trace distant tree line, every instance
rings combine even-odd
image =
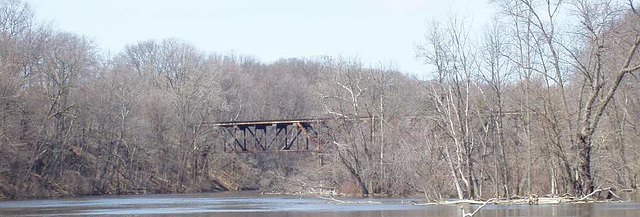
[[[640,83],[637,76],[640,68],[640,14],[633,2],[573,0],[569,1],[497,0],[492,2],[501,10],[481,34],[469,32],[469,22],[454,17],[444,22],[432,22],[428,26],[423,43],[418,46],[418,57],[430,67],[426,78],[416,78],[389,67],[367,67],[356,59],[326,57],[309,59],[293,58],[264,63],[249,56],[207,53],[177,39],[151,40],[128,45],[124,50],[112,56],[102,55],[94,43],[84,36],[57,30],[36,20],[29,4],[17,0],[0,0],[0,199],[15,199],[110,194],[203,192],[221,190],[259,189],[265,191],[312,193],[346,193],[386,195],[420,194],[432,200],[451,198],[483,198],[554,194],[585,195],[602,186],[636,190],[640,173]],[[222,151],[221,134],[206,123],[223,121],[310,118],[332,118],[321,132],[325,145],[322,153],[235,154]],[[369,121],[351,121],[360,117],[371,117]]]

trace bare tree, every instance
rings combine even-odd
[[[472,109],[471,100],[472,74],[475,58],[468,41],[469,33],[465,24],[454,18],[443,28],[437,23],[432,24],[427,35],[427,44],[419,47],[421,57],[425,58],[426,63],[436,66],[437,77],[435,79],[436,83],[430,87],[431,96],[435,103],[438,122],[438,126],[444,131],[451,141],[452,145],[444,147],[443,152],[449,163],[451,174],[458,193],[458,198],[464,198],[460,181],[464,184],[468,197],[477,197],[474,187],[474,153],[476,146],[471,129],[471,121]],[[454,150],[454,154],[450,154],[450,148]]]

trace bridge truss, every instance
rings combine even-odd
[[[220,122],[207,125],[219,129],[223,139],[225,152],[257,152],[280,151],[318,151],[322,150],[322,142],[317,128],[324,127],[328,119],[296,119],[292,120],[245,121],[231,122]]]

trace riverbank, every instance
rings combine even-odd
[[[463,211],[467,213],[478,209],[480,205],[474,204],[443,204],[415,205],[428,203],[423,199],[417,198],[334,198],[344,202],[334,202],[313,196],[269,195],[254,191],[206,193],[196,194],[180,194],[109,196],[91,196],[74,198],[18,201],[0,201],[0,216],[99,216],[103,215],[116,216],[199,216],[248,217],[259,216],[319,217],[338,216],[352,217],[363,216],[379,217],[386,216],[406,217],[419,216],[452,216],[459,217]],[[489,204],[477,212],[482,216],[493,216],[497,217],[514,216],[548,216],[583,217],[587,216],[622,217],[640,216],[640,203],[589,203],[587,204],[569,204],[538,206],[524,205],[509,205]]]

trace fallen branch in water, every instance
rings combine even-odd
[[[616,194],[614,193],[615,189],[609,188],[598,188],[589,194],[575,201],[582,201],[593,200],[589,198],[594,195],[594,194],[606,191],[612,196],[610,197],[614,197],[619,200],[622,200],[622,198]]]
[[[474,211],[470,213],[466,213],[464,210],[464,207],[461,206],[462,213],[462,217],[472,217],[484,207],[496,198],[492,198],[486,201],[479,207]]]
[[[457,200],[453,201],[445,201],[440,204],[469,204],[478,205],[482,205],[486,204],[489,200],[485,201],[469,200]],[[491,198],[490,200],[492,200]]]
[[[317,196],[319,198],[330,201],[332,203],[338,203],[343,204],[341,203],[350,204],[377,204],[382,202],[372,201],[347,201],[335,199],[334,197],[330,196],[327,197]]]
[[[539,197],[536,195],[531,195],[528,197],[521,197],[519,198],[515,197],[511,199],[497,199],[493,198],[486,201],[480,200],[462,200],[446,201],[431,203],[414,203],[414,205],[443,205],[462,204],[483,205],[487,204],[512,205],[539,205],[560,204],[583,203],[595,203],[618,202],[622,201],[622,198],[615,193],[615,189],[609,188],[598,188],[590,193],[582,197],[578,198],[566,195],[565,196],[557,197],[550,196],[544,197]],[[615,198],[615,200],[611,199],[597,199],[591,198],[595,195],[602,192],[606,192],[610,194],[609,198]]]
[[[478,205],[482,205],[486,203],[488,201],[472,200],[454,200],[452,201],[443,201],[439,202],[423,203],[414,203],[414,205],[450,205],[463,204]]]

